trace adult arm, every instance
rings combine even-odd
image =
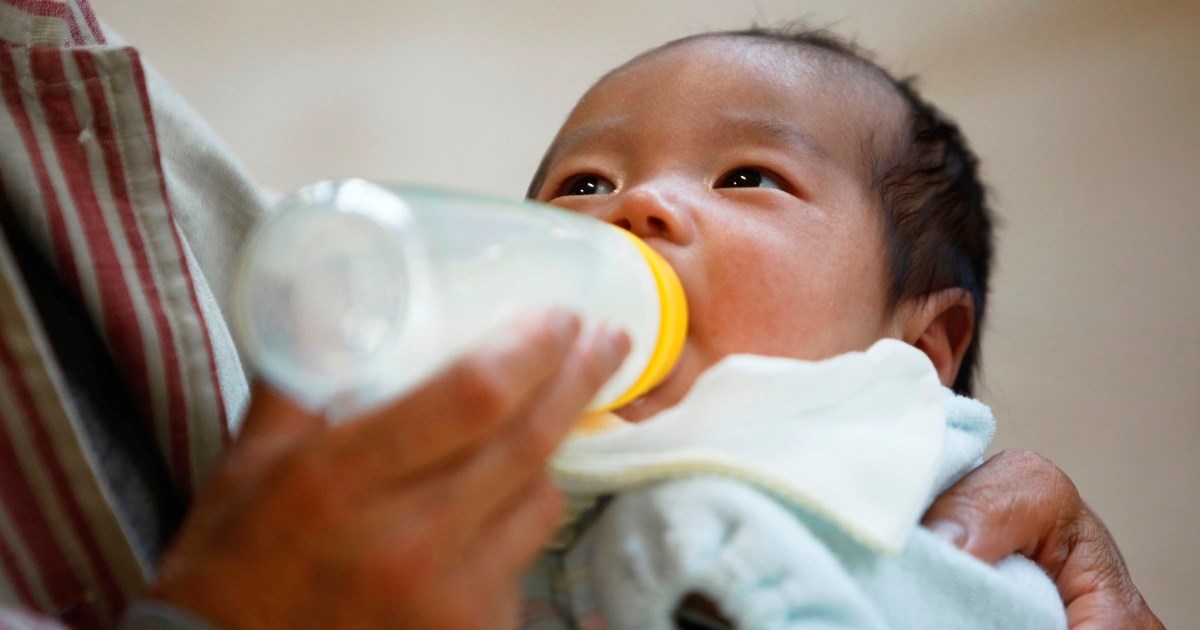
[[[1112,536],[1096,514],[1086,505],[1072,481],[1050,461],[1031,451],[1012,450],[998,454],[942,494],[926,513],[923,525],[955,542],[959,547],[990,564],[1016,552],[1035,560],[1054,581],[1067,610],[1069,626],[1074,630],[1106,628],[1164,628],[1133,583],[1123,559]]]
[[[152,596],[227,627],[360,625],[371,627],[453,628],[504,627],[516,622],[518,577],[556,527],[563,502],[545,474],[545,463],[590,398],[628,351],[627,337],[604,329],[581,330],[576,317],[553,313],[518,326],[512,334],[462,360],[401,401],[360,418],[330,426],[266,387],[256,390],[243,432],[202,492],[164,558]]]

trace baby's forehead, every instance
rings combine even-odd
[[[579,114],[587,114],[589,98],[600,91],[634,89],[631,85],[643,85],[645,92],[617,100],[618,107],[652,111],[666,101],[654,95],[670,89],[670,83],[687,83],[690,89],[718,89],[722,83],[732,91],[740,85],[773,84],[789,103],[797,123],[806,123],[810,117],[832,112],[836,120],[827,143],[838,145],[846,155],[866,166],[889,161],[903,143],[907,106],[887,75],[868,61],[814,45],[737,35],[716,34],[683,40],[644,53],[603,76],[581,100],[568,123],[578,122]],[[650,83],[644,80],[647,74],[654,77]]]

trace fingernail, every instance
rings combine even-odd
[[[939,520],[927,525],[927,529],[936,536],[948,542],[958,548],[963,548],[967,541],[967,533],[964,527],[960,524],[954,521],[946,520]]]

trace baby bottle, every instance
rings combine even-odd
[[[260,376],[307,408],[337,416],[358,412],[402,395],[491,335],[503,334],[503,325],[521,313],[556,306],[579,313],[585,322],[602,322],[622,328],[631,338],[631,352],[591,402],[591,410],[615,409],[649,390],[667,375],[682,349],[687,326],[686,304],[680,281],[664,259],[633,234],[599,220],[538,203],[500,200],[419,188],[384,186],[359,179],[315,183],[284,200],[247,246],[235,287],[235,330],[244,354]]]

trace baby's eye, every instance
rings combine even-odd
[[[615,186],[607,178],[594,174],[581,174],[568,179],[561,188],[558,196],[577,196],[609,194],[615,190]]]
[[[718,180],[715,188],[760,188],[783,189],[783,185],[778,181],[777,176],[764,169],[753,167],[741,167],[730,172]]]

